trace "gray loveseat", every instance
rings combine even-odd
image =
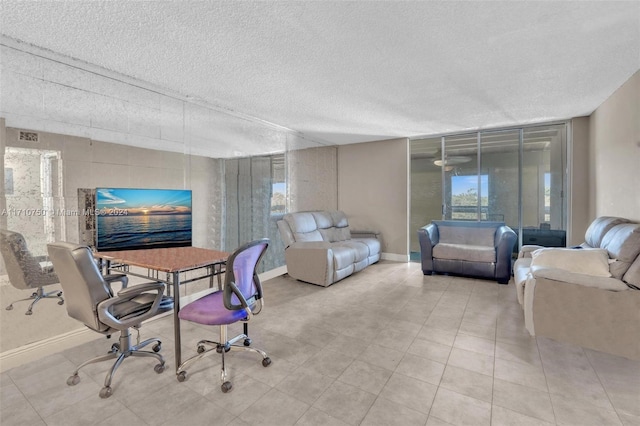
[[[418,234],[421,251],[421,259],[423,274],[428,275],[434,273],[445,273],[491,279],[495,279],[498,283],[507,284],[511,276],[511,265],[512,251],[517,238],[515,232],[502,222],[480,222],[448,220],[450,221],[434,221],[430,224],[418,230]]]
[[[585,242],[577,248],[558,249],[527,245],[523,246],[514,265],[514,278],[518,300],[524,311],[525,326],[531,335],[543,336],[634,359],[640,360],[640,333],[637,328],[640,323],[640,279],[640,223],[617,217],[599,217],[591,223],[585,234]]]
[[[340,211],[311,211],[285,214],[282,220],[278,221],[278,228],[285,247],[285,257],[288,274],[295,279],[323,286],[328,286],[378,261],[381,254],[381,245],[378,233],[355,231],[350,229],[346,215]]]

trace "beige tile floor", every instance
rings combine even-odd
[[[178,383],[174,374],[172,317],[166,317],[144,324],[141,337],[161,336],[169,368],[162,375],[154,373],[152,359],[126,359],[114,378],[114,395],[105,401],[97,396],[110,363],[95,364],[83,369],[81,383],[71,388],[64,383],[76,364],[106,351],[111,343],[102,338],[75,348],[66,348],[40,361],[1,373],[1,426],[22,425],[307,425],[640,425],[640,363],[544,338],[531,338],[524,329],[522,312],[517,302],[513,285],[504,286],[488,281],[440,276],[423,277],[418,264],[381,262],[328,288],[301,283],[284,276],[264,282],[266,305],[249,330],[255,345],[268,351],[274,363],[268,368],[262,367],[258,358],[247,353],[234,353],[227,359],[234,390],[224,395],[219,388],[219,356],[205,358],[191,368],[188,381]],[[202,338],[215,339],[218,330],[183,322],[183,357],[195,353],[195,342]]]

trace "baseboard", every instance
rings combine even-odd
[[[36,361],[47,356],[60,352],[61,348],[70,348],[76,346],[101,338],[99,334],[87,328],[83,328],[62,334],[0,353],[0,373],[27,363]],[[286,266],[282,266],[258,275],[262,281],[264,281],[285,274],[287,271]],[[207,289],[196,293],[181,297],[181,304],[184,305],[193,301],[211,291]],[[148,321],[153,321],[168,315],[172,315],[172,311],[150,318]]]
[[[72,331],[13,349],[0,353],[0,373],[30,362],[36,361],[46,356],[60,352],[60,348],[69,348],[100,338],[95,332],[85,328]]]
[[[287,273],[287,269],[286,265],[284,266],[278,267],[260,274],[259,275],[260,280],[263,281],[277,277],[283,275]]]
[[[394,261],[399,262],[405,262],[405,263],[410,261],[410,259],[409,255],[398,254],[392,253],[382,253],[381,255],[381,259],[384,260]]]

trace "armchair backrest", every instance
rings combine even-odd
[[[439,237],[439,243],[465,244],[491,247],[495,247],[495,239],[496,231],[499,227],[504,226],[504,222],[495,222],[485,221],[481,222],[473,221],[461,221],[446,220],[442,221],[432,221],[437,226]]]
[[[0,249],[11,284],[16,288],[23,289],[38,287],[42,285],[58,282],[52,272],[44,273],[39,263],[29,250],[22,234],[4,229],[0,229]]]
[[[65,294],[65,305],[69,316],[80,321],[93,330],[100,332],[107,332],[110,328],[99,320],[97,310],[98,304],[112,296],[111,290],[99,270],[90,249],[86,246],[65,242],[55,242],[47,245],[50,258],[59,275],[61,285]]]
[[[227,259],[225,275],[225,282],[223,298],[224,304],[227,309],[234,310],[242,309],[239,298],[233,293],[233,287],[237,288],[247,302],[251,306],[258,300],[262,298],[262,287],[256,269],[269,244],[269,239],[266,238],[253,241],[245,244],[240,247]]]

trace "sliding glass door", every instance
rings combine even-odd
[[[411,141],[411,253],[420,253],[416,230],[434,220],[445,219],[479,221],[503,221],[518,233],[520,244],[538,244],[548,246],[564,246],[566,221],[566,124],[556,124],[477,132],[428,138],[416,138]]]

